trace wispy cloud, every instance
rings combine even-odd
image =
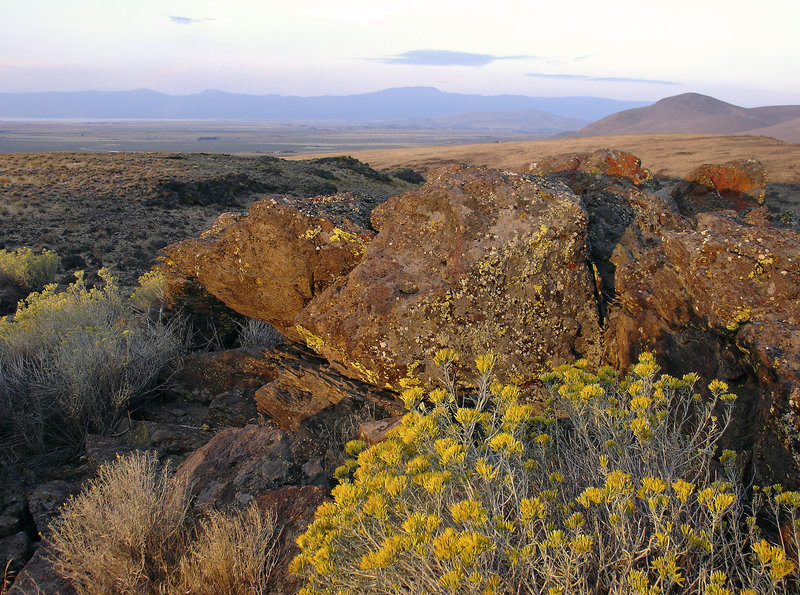
[[[503,56],[444,50],[414,50],[378,59],[374,60],[388,64],[424,65],[445,66],[484,66],[500,60],[526,59],[532,57],[523,55],[513,56]]]
[[[586,75],[557,74],[541,73],[526,73],[526,76],[532,77],[552,79],[563,80],[580,80],[587,81],[610,82],[637,83],[663,85],[681,85],[682,83],[677,82],[652,79],[644,79],[624,77],[602,77]]]
[[[188,17],[180,16],[169,16],[169,20],[176,24],[183,25],[190,25],[202,22],[209,19],[197,19]]]

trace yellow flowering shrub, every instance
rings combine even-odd
[[[57,270],[61,260],[56,252],[45,249],[39,254],[35,254],[30,248],[24,247],[17,250],[0,249],[0,286],[11,285],[26,293],[40,290],[46,285],[54,282]]]
[[[366,449],[360,444],[347,447],[354,459],[340,468],[332,502],[324,504],[299,542],[300,551],[291,568],[307,578],[304,594],[349,592],[370,593],[795,593],[798,588],[797,540],[791,544],[763,537],[754,519],[766,509],[777,525],[787,522],[799,527],[800,495],[772,486],[747,497],[736,472],[735,454],[728,450],[716,458],[715,448],[730,420],[734,397],[723,382],[713,382],[703,398],[696,389],[698,376],[660,376],[652,355],[644,354],[625,379],[608,367],[591,372],[586,362],[560,367],[542,377],[554,398],[543,415],[519,400],[520,391],[493,378],[496,355],[477,357],[475,390],[468,394],[458,393],[451,366],[458,356],[446,349],[434,358],[442,370],[444,387],[427,394],[411,381],[403,397],[409,412],[385,441]]]

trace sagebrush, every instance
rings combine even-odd
[[[76,281],[60,292],[53,284],[31,294],[19,305],[13,318],[0,318],[0,435],[6,444],[18,445],[34,450],[43,450],[55,445],[79,445],[88,432],[106,432],[129,407],[156,387],[163,373],[181,358],[187,347],[186,327],[180,317],[164,318],[151,308],[137,309],[124,295],[108,271],[101,271],[102,287],[88,287],[82,273],[78,273]]]
[[[583,361],[559,368],[542,378],[554,395],[549,410],[540,416],[519,400],[519,388],[498,383],[492,378],[493,355],[477,358],[478,378],[475,391],[459,395],[452,372],[455,353],[445,350],[436,355],[446,386],[427,393],[411,379],[403,397],[410,412],[384,442],[365,449],[363,443],[353,442],[347,448],[356,457],[336,471],[340,483],[333,491],[334,500],[321,506],[312,525],[298,541],[301,551],[291,568],[309,579],[302,593],[482,593],[607,594],[703,593],[711,595],[798,592],[796,530],[767,540],[755,520],[768,511],[775,522],[797,530],[800,493],[782,491],[778,486],[748,494],[738,479],[735,454],[727,450],[717,457],[716,447],[728,423],[735,398],[723,382],[713,382],[704,398],[695,389],[698,376],[658,376],[653,357],[645,354],[623,380],[607,366],[592,374]]]
[[[8,284],[13,286],[20,291],[26,294],[40,289],[49,283],[53,283],[60,263],[60,258],[56,252],[45,249],[39,254],[34,253],[30,248],[24,247],[17,250],[0,249],[0,286]]]

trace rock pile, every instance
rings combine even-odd
[[[301,201],[270,198],[254,206],[249,217],[224,225],[206,237],[173,246],[168,252],[166,272],[180,283],[191,277],[235,310],[276,324],[291,341],[300,341],[323,358],[283,375],[257,392],[259,410],[287,430],[298,430],[304,419],[338,403],[355,389],[333,379],[337,373],[360,383],[359,395],[396,414],[387,404],[409,371],[432,382],[431,353],[447,345],[468,356],[491,350],[503,354],[501,374],[531,387],[546,366],[585,357],[591,364],[610,363],[624,369],[644,350],[654,350],[664,370],[675,375],[696,369],[707,380],[720,377],[741,393],[741,422],[731,436],[735,446],[753,454],[753,472],[795,485],[800,457],[797,417],[798,393],[800,235],[772,222],[763,204],[766,179],[760,162],[749,160],[700,167],[668,196],[634,155],[608,148],[593,153],[559,155],[531,165],[528,173],[506,172],[459,165],[436,171],[422,188],[399,195],[381,204],[362,204],[351,195]],[[308,374],[317,366],[325,367],[326,384],[339,384],[332,394]]]

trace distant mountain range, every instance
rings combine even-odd
[[[675,132],[680,133],[748,134],[769,136],[789,142],[800,142],[800,106],[740,107],[700,94],[688,93],[666,98],[652,104],[595,97],[534,97],[518,95],[484,95],[449,93],[430,87],[401,87],[366,94],[313,96],[250,95],[211,91],[188,95],[169,95],[149,90],[113,92],[87,91],[0,94],[0,118],[31,119],[154,119],[227,120],[285,122],[326,122],[332,125],[351,125],[361,127],[511,131],[537,137],[558,136],[588,136]]]
[[[690,133],[745,134],[769,136],[788,142],[800,142],[800,105],[742,108],[705,95],[693,93],[688,93],[666,98],[648,106],[622,111],[603,118],[564,136],[594,136],[651,133]]]
[[[394,122],[399,121],[433,119],[460,114],[469,114],[466,119],[476,122],[475,113],[519,112],[536,111],[557,117],[550,125],[540,115],[538,127],[561,131],[575,128],[622,110],[644,106],[647,102],[617,100],[593,97],[533,97],[518,95],[500,95],[492,96],[443,92],[432,87],[405,87],[354,95],[305,97],[272,95],[250,95],[211,91],[188,95],[168,95],[149,90],[114,92],[85,91],[0,94],[0,118],[129,119],[214,119],[288,121]],[[522,121],[530,121],[530,114],[522,114]],[[579,120],[575,122],[566,122],[562,119]]]

